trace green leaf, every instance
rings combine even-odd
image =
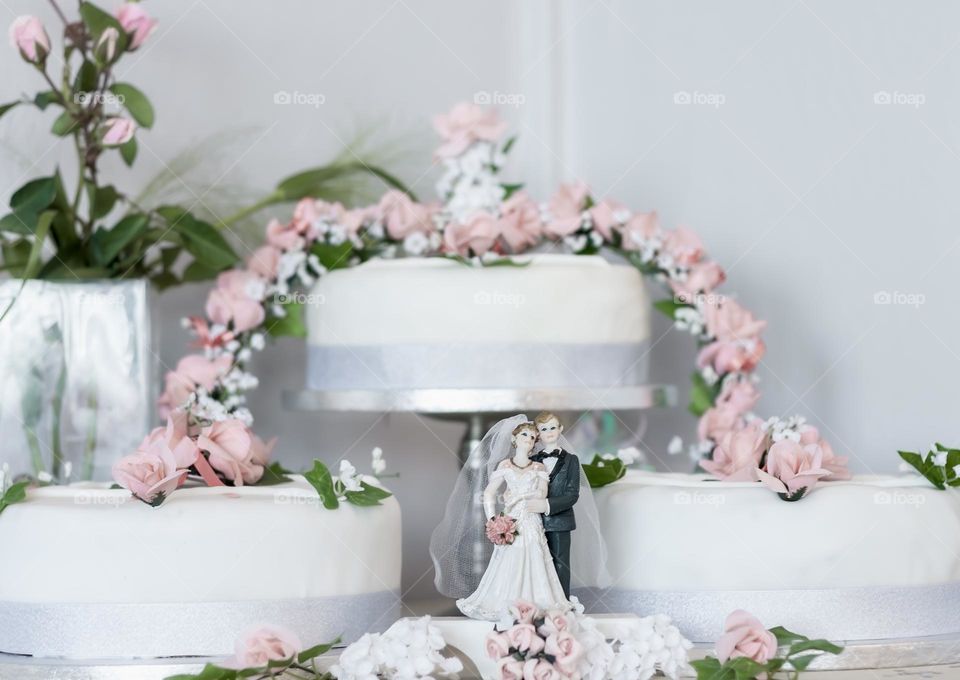
[[[150,280],[153,286],[159,291],[161,291],[180,285],[181,282],[176,275],[168,271],[162,271],[150,277]]]
[[[346,491],[344,495],[347,501],[355,505],[362,506],[371,506],[380,505],[382,500],[389,498],[392,494],[384,489],[371,485],[365,482],[361,481],[361,491]]]
[[[757,662],[747,657],[740,657],[728,660],[724,667],[733,671],[736,680],[753,680],[766,670],[766,665]]]
[[[183,239],[185,249],[200,263],[205,267],[219,272],[232,266],[238,261],[238,257],[224,238],[212,225],[197,218],[184,209],[174,206],[166,206],[156,210]]]
[[[119,36],[117,43],[117,50],[118,54],[126,50],[128,42],[128,35],[116,18],[100,9],[100,8],[88,2],[81,2],[79,11],[84,24],[93,36],[95,44],[104,30],[111,27],[117,29]]]
[[[775,636],[778,646],[786,646],[798,641],[805,641],[809,639],[807,637],[793,632],[781,626],[777,626],[769,629],[769,632]]]
[[[326,653],[342,641],[339,637],[329,643],[319,644],[302,651],[297,656],[297,662],[302,664]]]
[[[803,671],[807,669],[811,662],[819,656],[819,654],[811,654],[802,656],[791,658],[787,661],[791,667],[797,671]]]
[[[208,663],[199,674],[180,674],[167,677],[166,680],[235,680],[240,676],[237,670],[224,668]]]
[[[10,207],[15,211],[38,213],[49,207],[56,197],[56,177],[45,177],[33,180],[24,185],[13,194],[10,200]]]
[[[260,480],[255,484],[258,486],[271,486],[286,483],[292,481],[288,475],[293,474],[291,471],[287,470],[278,462],[274,462],[265,467],[264,473]]]
[[[8,506],[16,503],[23,502],[26,498],[26,490],[29,484],[27,480],[12,484],[0,498],[0,514]]]
[[[56,214],[54,211],[46,211],[39,216],[35,233],[35,238],[26,264],[23,270],[22,276],[25,279],[33,278],[40,269],[40,258],[43,246],[49,232],[51,224]]]
[[[306,327],[303,320],[303,304],[292,299],[291,301],[280,304],[285,311],[285,316],[281,317],[271,317],[265,324],[266,331],[273,337],[306,337]]]
[[[146,96],[137,88],[127,83],[116,83],[109,88],[111,92],[121,99],[123,105],[138,124],[145,128],[149,128],[153,126],[155,118],[154,108]]]
[[[25,235],[31,235],[35,232],[38,215],[33,212],[14,211],[0,218],[0,231],[20,234]]]
[[[316,490],[324,506],[328,509],[337,509],[340,505],[334,489],[332,476],[328,468],[320,460],[315,460],[313,468],[304,475],[306,479]]]
[[[934,453],[930,451],[924,459],[918,452],[898,451],[898,453],[902,459],[913,467],[923,476],[935,486],[943,491],[946,487],[944,469],[934,463]]]
[[[219,272],[206,266],[199,262],[195,261],[189,264],[184,270],[182,278],[183,282],[194,282],[211,280],[215,278]]]
[[[709,385],[698,371],[694,371],[691,378],[692,384],[688,408],[691,413],[698,417],[702,415],[709,409],[713,407],[722,387],[721,381],[717,381],[713,386]]]
[[[34,98],[33,102],[36,107],[42,111],[46,109],[50,104],[59,102],[59,94],[53,90],[49,90],[38,93]]]
[[[132,243],[145,232],[149,224],[149,216],[144,214],[133,214],[122,218],[111,230],[97,229],[91,240],[91,249],[94,254],[94,262],[99,265],[107,265],[119,255],[121,251]]]
[[[63,137],[73,132],[77,127],[76,123],[72,115],[68,111],[64,111],[54,122],[51,131],[55,136]]]
[[[293,201],[308,197],[322,198],[329,190],[331,182],[340,178],[355,174],[369,174],[378,178],[391,188],[397,189],[407,194],[414,201],[418,200],[413,192],[397,178],[378,166],[357,161],[346,163],[336,163],[307,170],[286,178],[277,185],[277,195],[278,201]]]
[[[589,464],[582,464],[582,468],[587,478],[589,485],[593,488],[599,488],[612,483],[622,478],[626,473],[626,468],[622,460],[616,458],[608,460],[602,458],[598,453]]]
[[[3,242],[0,246],[2,253],[3,263],[7,272],[14,278],[20,278],[23,269],[28,261],[30,249],[30,243],[26,238],[11,242]]]
[[[733,671],[725,669],[717,658],[709,656],[703,659],[691,661],[690,664],[697,672],[697,676],[698,680],[731,680],[735,677]]]
[[[8,112],[16,107],[22,103],[21,101],[15,101],[6,104],[0,105],[0,118]]]
[[[691,305],[680,302],[672,298],[655,301],[654,303],[654,307],[671,319],[675,319],[676,311],[683,308],[691,308]]]
[[[350,263],[350,257],[353,251],[353,244],[346,240],[343,244],[335,245],[317,242],[311,247],[310,252],[316,255],[324,267],[329,270],[348,267]]]
[[[99,187],[93,187],[93,217],[96,219],[106,216],[112,210],[118,199],[119,195],[116,189],[111,185]]]
[[[792,644],[788,652],[788,657],[801,652],[808,651],[818,651],[833,654],[839,654],[843,651],[843,647],[824,639],[807,639]]]
[[[92,97],[97,89],[97,83],[99,74],[99,70],[96,64],[87,60],[84,60],[75,77],[74,84],[75,97],[81,96]],[[75,103],[86,105],[89,103],[85,101],[76,101]]]
[[[138,145],[135,137],[132,137],[128,142],[118,147],[122,159],[128,167],[132,166],[136,158],[138,150]]]
[[[516,134],[507,139],[504,144],[502,148],[502,154],[506,155],[510,152],[517,139]]]
[[[523,183],[515,183],[511,184],[500,184],[505,193],[504,194],[503,200],[507,200],[515,193],[523,189],[524,185]]]

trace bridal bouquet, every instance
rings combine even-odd
[[[516,537],[519,533],[516,527],[516,523],[514,519],[500,512],[499,515],[488,520],[486,524],[486,537],[495,545],[509,545],[514,543]]]

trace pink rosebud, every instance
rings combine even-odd
[[[276,279],[281,252],[277,247],[268,244],[257,248],[250,256],[247,261],[247,266],[250,271],[259,276],[264,280],[271,281]]]
[[[704,261],[693,265],[687,273],[683,280],[675,279],[670,279],[670,285],[679,301],[687,303],[693,302],[699,294],[708,294],[725,280],[725,274],[723,270],[717,263],[710,261]]]
[[[678,264],[690,266],[699,261],[703,253],[703,244],[698,235],[687,227],[680,226],[675,229],[667,232],[664,241],[664,248]]]
[[[386,229],[391,238],[398,240],[402,240],[408,235],[414,232],[432,233],[435,229],[433,215],[438,207],[431,205],[424,205],[413,202],[407,194],[398,190],[390,190],[383,195],[378,206],[385,224]]]
[[[491,249],[498,235],[498,229],[497,220],[490,214],[486,212],[478,212],[464,223],[451,222],[444,228],[444,244],[447,251],[466,256],[472,253],[476,255],[483,255]]]
[[[710,300],[705,310],[705,321],[708,332],[717,340],[729,342],[736,341],[743,341],[757,336],[766,326],[766,322],[756,320],[750,312],[739,305],[735,300],[717,295],[715,300]]]
[[[254,483],[262,477],[264,467],[253,460],[252,441],[251,435],[246,425],[237,419],[230,419],[216,422],[202,429],[197,441],[201,450],[208,452],[210,465],[237,486]]]
[[[499,680],[523,680],[524,662],[516,659],[512,656],[500,658],[498,665],[498,676]]]
[[[108,63],[112,62],[116,56],[117,52],[117,45],[120,35],[118,30],[112,27],[107,27],[101,34],[95,46],[95,52],[98,58],[101,62]]]
[[[283,251],[297,251],[302,249],[306,242],[303,236],[294,223],[292,222],[284,224],[273,218],[268,224],[266,230],[267,243]]]
[[[112,472],[113,479],[121,486],[131,491],[134,496],[151,505],[160,503],[182,483],[187,471],[178,469],[172,453],[164,446],[153,446],[147,451],[139,451],[120,459],[113,465]]]
[[[787,438],[772,445],[767,454],[765,469],[756,469],[757,476],[766,486],[779,494],[788,495],[790,500],[799,499],[813,489],[819,479],[829,476],[830,472],[822,467],[822,452],[820,446],[816,444],[802,445]]]
[[[758,663],[765,663],[775,656],[778,648],[776,637],[764,627],[760,621],[746,611],[736,610],[729,615],[725,623],[725,631],[716,642],[717,658],[724,664],[728,659],[747,657]]]
[[[565,674],[573,674],[576,670],[583,652],[583,647],[569,631],[564,630],[547,637],[544,649],[545,653],[554,657],[554,665]]]
[[[714,448],[711,460],[701,460],[700,465],[704,470],[722,480],[729,481],[753,481],[755,471],[767,446],[767,434],[754,425],[747,425],[741,429],[725,433]]]
[[[303,650],[303,646],[298,636],[292,631],[284,627],[272,625],[253,628],[243,633],[237,640],[235,644],[235,655],[224,663],[225,668],[240,669],[266,666],[271,661],[289,660]]]
[[[193,465],[199,454],[199,449],[193,438],[189,436],[188,413],[182,409],[178,409],[171,412],[168,417],[166,427],[158,427],[153,430],[145,437],[137,448],[136,453],[144,453],[153,452],[163,457],[168,453],[172,456],[177,469],[185,469]]]
[[[540,219],[539,209],[535,202],[523,191],[515,193],[501,205],[501,216],[498,227],[503,239],[513,253],[518,253],[537,243],[541,235],[543,226]]]
[[[103,137],[103,144],[106,146],[119,146],[125,144],[130,141],[133,137],[137,127],[133,121],[122,117],[112,117],[105,120],[106,130]]]
[[[488,657],[493,660],[498,660],[508,655],[510,646],[510,641],[508,637],[502,633],[495,631],[491,631],[487,636],[485,640],[485,650]]]
[[[538,609],[535,604],[524,600],[517,600],[514,604],[509,607],[509,612],[516,622],[526,624],[532,622],[538,613]]]
[[[511,646],[523,653],[531,655],[535,655],[544,649],[545,642],[538,634],[532,623],[519,623],[504,632],[510,642]]]
[[[561,611],[549,611],[544,613],[544,620],[538,631],[544,637],[564,631],[569,629],[570,623],[566,613]]]
[[[544,659],[530,659],[524,662],[523,673],[523,680],[563,680],[565,674],[562,674],[555,665]]]
[[[133,51],[140,47],[155,29],[158,22],[150,17],[140,3],[129,2],[120,6],[116,12],[116,18],[129,37],[128,50]]]
[[[583,211],[589,192],[589,188],[582,180],[574,183],[562,184],[558,190],[550,200],[548,207],[551,219],[544,227],[545,233],[554,238],[562,238],[571,234],[579,228]]]
[[[442,145],[435,151],[438,158],[451,158],[460,155],[472,144],[477,141],[496,142],[506,130],[506,123],[499,120],[497,113],[493,109],[486,110],[479,106],[464,101],[455,105],[448,113],[435,116],[433,122],[434,128],[443,141]]]
[[[11,45],[19,51],[24,59],[32,63],[42,63],[50,51],[50,40],[41,22],[37,17],[27,15],[18,17],[10,24],[9,33]]]
[[[707,410],[701,417],[698,423],[698,436],[701,441],[711,440],[717,443],[728,431],[740,429],[743,425],[740,413],[727,406],[718,405]]]
[[[232,322],[234,332],[241,333],[255,328],[265,321],[265,311],[260,301],[264,290],[263,280],[251,271],[232,270],[218,275],[218,286],[209,293],[205,312],[212,322],[226,326]]]
[[[661,230],[657,212],[646,213],[634,214],[623,228],[622,247],[626,250],[638,250],[644,242],[661,237]]]

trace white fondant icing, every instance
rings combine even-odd
[[[9,507],[0,516],[0,545],[6,558],[0,561],[0,602],[65,603],[147,603],[244,601],[355,595],[399,590],[401,562],[401,514],[396,498],[390,497],[381,506],[359,507],[346,503],[332,511],[321,506],[316,491],[299,475],[291,483],[266,487],[198,487],[179,490],[157,508],[148,507],[124,490],[111,490],[100,484],[54,486],[31,490],[26,501]]]
[[[608,566],[617,589],[662,591],[818,589],[883,586],[923,586],[960,581],[960,496],[952,491],[939,491],[919,477],[858,477],[848,482],[823,482],[799,502],[786,502],[758,483],[728,483],[708,480],[705,476],[630,471],[624,479],[596,491],[596,499],[609,556]]]

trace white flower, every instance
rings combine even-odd
[[[679,330],[689,331],[691,335],[698,336],[703,335],[705,328],[705,322],[702,314],[698,309],[691,307],[679,307],[674,314],[674,326]]]
[[[574,253],[578,253],[586,248],[588,244],[587,236],[583,234],[574,234],[564,238],[564,242]]]
[[[258,351],[262,351],[265,346],[265,339],[263,333],[255,333],[250,336],[249,340],[249,344],[252,349]]]
[[[335,665],[330,670],[338,680],[375,680],[382,678],[389,680],[412,680],[457,673],[463,670],[462,663],[455,657],[443,657],[440,651],[447,645],[438,628],[430,623],[430,616],[415,620],[399,620],[383,634],[367,634],[346,648]]]
[[[947,452],[937,452],[933,457],[933,463],[938,466],[945,467],[947,462]]]
[[[645,454],[636,447],[628,447],[619,449],[616,456],[626,465],[632,465],[637,462],[645,462]]]
[[[683,439],[679,436],[675,435],[670,441],[668,445],[668,453],[671,455],[677,455],[683,451]]]
[[[381,447],[376,447],[371,451],[372,461],[372,470],[375,475],[380,475],[386,470],[386,463],[383,458],[383,451]]]
[[[430,248],[430,241],[426,234],[418,230],[407,235],[403,242],[403,249],[408,255],[417,256],[423,255]]]
[[[7,485],[7,481],[9,478],[9,469],[10,471],[9,463],[5,462],[0,467],[0,496],[6,491]]]
[[[47,483],[52,482],[53,478],[49,472],[45,471],[41,471],[37,474],[37,478],[40,482]]]
[[[344,226],[337,224],[335,224],[330,227],[327,237],[328,242],[333,245],[339,245],[343,243],[347,240],[347,232]]]
[[[361,491],[362,487],[356,469],[348,460],[345,459],[340,461],[339,474],[339,478],[343,485],[346,491]]]

